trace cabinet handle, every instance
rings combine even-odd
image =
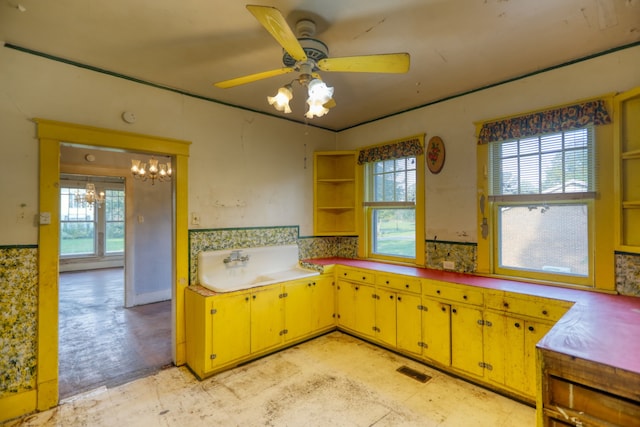
[[[342,274],[345,276],[347,276],[347,273],[345,272]]]
[[[398,296],[397,299],[399,301],[401,301],[402,300],[400,296]]]
[[[547,310],[543,310],[542,313],[543,315],[547,316],[548,315],[548,311]]]
[[[505,308],[509,308],[509,303],[505,302],[503,304],[504,309]]]
[[[356,291],[360,289],[359,288],[357,285],[355,288]]]
[[[436,293],[439,294],[442,292],[438,289],[437,291],[436,289]]]
[[[452,313],[456,314],[457,313],[457,309],[453,308],[452,311]]]
[[[409,289],[408,288],[411,286],[409,284],[405,284],[405,288]]]
[[[312,283],[308,283],[308,287],[311,287],[312,285]]]
[[[534,332],[534,327],[533,326],[529,326],[528,329],[529,331]]]
[[[249,301],[249,297],[245,297],[245,301]]]
[[[441,309],[444,313],[446,310],[446,308],[445,307],[441,307]]]
[[[520,326],[520,323],[517,322],[513,325],[517,328],[521,327]]]
[[[256,299],[256,295],[254,295],[251,297],[255,300]]]
[[[392,300],[393,299],[393,295],[391,295],[388,297]]]
[[[362,278],[363,281],[367,279],[366,278],[364,275]]]
[[[467,300],[468,296],[467,298],[467,295],[463,295],[463,299],[466,300]]]
[[[389,283],[388,279],[385,283],[388,285]]]

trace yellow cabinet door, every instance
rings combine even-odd
[[[398,293],[396,298],[397,324],[396,328],[397,332],[396,342],[399,349],[411,352],[415,354],[421,354],[422,350],[422,312],[421,297],[417,295]]]
[[[375,300],[375,317],[374,330],[376,338],[380,341],[388,345],[395,347],[396,345],[396,293],[394,292],[383,289],[378,289],[375,293],[374,302]]]
[[[450,366],[451,362],[451,319],[450,315],[451,305],[427,298],[423,298],[422,303],[422,353],[425,358],[436,362],[445,366]]]
[[[525,380],[523,392],[535,399],[537,388],[536,380],[537,378],[537,374],[536,344],[548,333],[552,326],[546,323],[532,322],[527,322],[525,326],[524,337],[525,356],[524,359],[524,370],[526,381]]]
[[[451,366],[471,374],[482,377],[484,372],[483,349],[483,328],[482,323],[483,319],[482,310],[467,306],[451,304]]]
[[[484,361],[486,365],[485,376],[487,380],[501,385],[505,385],[505,352],[510,350],[507,339],[507,319],[504,314],[487,311],[484,315],[485,324],[483,329],[484,339]]]
[[[294,340],[310,333],[312,328],[311,306],[312,306],[312,281],[296,281],[284,284],[284,315],[285,319],[284,328],[285,333],[284,335],[285,341]]]
[[[311,325],[312,331],[317,331],[335,326],[335,305],[334,280],[333,275],[318,276],[312,281],[311,314]]]
[[[255,353],[279,345],[282,341],[283,329],[283,318],[281,298],[282,287],[278,285],[269,286],[256,290],[251,293],[251,352]]]
[[[336,296],[337,304],[338,324],[342,327],[352,330],[356,329],[356,284],[338,279],[336,291],[337,297]]]
[[[374,336],[376,320],[375,317],[375,307],[376,297],[375,288],[372,286],[360,284],[354,284],[355,304],[355,331],[365,335],[373,337]]]
[[[208,371],[250,354],[250,306],[249,293],[231,293],[207,298],[209,303],[207,312],[211,320],[211,345],[207,357],[209,361]]]

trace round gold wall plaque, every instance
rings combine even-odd
[[[445,158],[445,149],[444,144],[441,138],[437,136],[433,136],[429,141],[427,145],[426,152],[426,160],[428,168],[433,174],[439,173],[442,169],[444,164]]]

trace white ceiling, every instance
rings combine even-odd
[[[411,53],[411,70],[406,74],[322,73],[323,80],[335,89],[336,106],[325,117],[310,119],[310,124],[333,130],[339,130],[456,95],[635,43],[640,42],[640,0],[274,0],[251,3],[277,7],[292,26],[301,18],[313,18],[318,26],[316,37],[328,45],[330,57],[402,52]],[[246,9],[243,1],[205,0],[0,0],[0,40],[8,44],[229,104],[285,117],[267,104],[266,97],[293,78],[290,74],[227,89],[215,88],[214,82],[281,67],[282,48]],[[293,112],[285,118],[305,123],[304,88],[294,86]]]

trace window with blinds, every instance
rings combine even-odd
[[[522,200],[522,195],[536,195],[548,200],[574,198],[593,197],[595,189],[593,135],[593,127],[556,133],[521,139],[495,142],[490,144],[490,192],[493,200]],[[568,197],[566,193],[579,193],[574,197]]]
[[[490,200],[494,202],[495,233],[494,262],[495,271],[499,273],[554,280],[559,276],[572,277],[576,283],[587,283],[592,273],[590,218],[596,189],[593,127],[511,140],[492,142],[489,147],[489,182]]]

